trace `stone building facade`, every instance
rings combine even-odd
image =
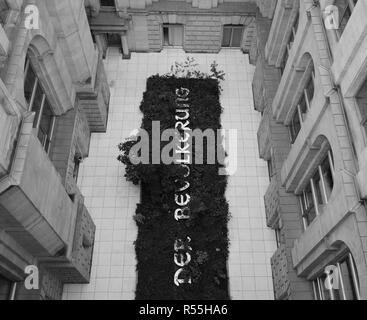
[[[275,298],[280,299],[367,299],[367,267],[366,162],[366,101],[367,57],[365,47],[367,3],[360,0],[280,1],[263,1],[263,7],[259,10],[257,22],[257,47],[251,53],[251,60],[256,66],[253,88],[256,108],[263,115],[258,134],[260,156],[269,163],[270,185],[264,198],[268,226],[274,228],[278,236],[278,249],[271,260],[273,273]],[[338,282],[339,289],[327,282],[325,270],[330,272]],[[334,19],[330,20],[330,14],[334,14]]]
[[[120,46],[124,58],[129,58],[131,52],[158,52],[167,46],[181,47],[187,52],[208,52],[216,53],[220,51],[223,46],[240,48],[245,52],[249,52],[255,29],[256,3],[250,0],[224,1],[203,0],[183,1],[162,0],[158,1],[138,1],[114,0],[110,1],[88,0],[86,5],[92,32],[96,42],[101,52],[105,53],[108,46]]]
[[[95,228],[76,183],[79,163],[88,155],[91,132],[104,132],[106,128],[109,100],[109,90],[101,55],[93,42],[83,1],[44,0],[1,0],[0,5],[0,53],[1,57],[0,76],[0,285],[0,299],[61,299],[63,283],[85,283],[89,281]],[[39,290],[27,290],[23,284],[27,275],[36,275],[33,270],[27,271],[26,266],[37,266],[39,273]]]

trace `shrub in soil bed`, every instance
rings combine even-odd
[[[174,299],[181,300],[196,299],[200,300],[229,299],[227,266],[228,250],[228,232],[227,225],[229,217],[228,204],[225,198],[225,193],[227,181],[225,176],[218,175],[219,163],[211,164],[190,164],[190,176],[184,179],[190,183],[189,193],[191,197],[190,207],[191,215],[189,220],[177,222],[174,218],[174,212],[177,207],[174,197],[177,188],[177,184],[186,172],[180,165],[146,165],[142,164],[134,165],[130,162],[128,155],[130,149],[136,142],[128,140],[119,146],[121,152],[118,159],[126,165],[126,179],[135,184],[141,184],[141,203],[137,205],[135,220],[138,226],[138,236],[135,244],[137,259],[137,271],[138,281],[136,291],[136,299]],[[211,129],[216,130],[221,128],[220,118],[222,110],[219,100],[220,91],[218,80],[210,79],[177,78],[173,76],[153,76],[147,80],[147,89],[144,94],[140,109],[143,113],[142,128],[151,133],[152,121],[160,121],[162,130],[175,128],[177,103],[175,92],[177,88],[188,88],[190,92],[188,104],[190,105],[190,129]],[[192,259],[187,268],[192,280],[192,284],[185,284],[178,287],[174,284],[174,274],[178,268],[174,262],[174,244],[176,239],[185,239],[188,235],[191,239],[190,243]],[[161,149],[165,144],[161,143]],[[194,149],[191,156],[194,157]]]

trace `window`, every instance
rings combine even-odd
[[[0,274],[0,300],[8,300],[10,296],[11,288],[11,282],[7,279],[3,277]]]
[[[356,96],[356,100],[358,105],[361,117],[361,125],[365,128],[366,134],[367,132],[367,78],[364,82],[364,83],[359,91]]]
[[[73,177],[77,183],[79,172],[80,164],[82,161],[82,157],[76,154],[74,157],[74,162]]]
[[[107,33],[107,41],[108,47],[116,47],[121,48],[122,45],[121,40],[121,36],[117,33]]]
[[[281,237],[281,230],[279,226],[278,225],[275,229],[275,233],[277,248],[279,248],[280,247],[282,242]]]
[[[296,35],[298,29],[299,19],[299,14],[297,14],[296,18],[293,24],[289,38],[286,45],[286,49],[280,66],[281,74],[283,74],[289,57],[290,51],[293,45]]]
[[[45,151],[48,153],[50,152],[53,138],[56,117],[53,114],[51,107],[47,98],[44,90],[33,68],[29,59],[27,59],[25,69],[25,79],[24,90],[26,102],[28,103],[28,110],[36,113],[34,123],[34,127],[36,131],[37,136]]]
[[[340,38],[344,31],[347,24],[358,1],[359,0],[338,0],[334,3],[338,6],[339,10],[339,28],[337,32],[339,38]]]
[[[223,32],[222,47],[241,47],[243,35],[243,29],[244,29],[242,25],[225,25],[223,28]]]
[[[268,169],[269,179],[271,180],[274,174],[275,174],[274,169],[274,167],[273,162],[271,157],[268,161],[267,159],[267,163]]]
[[[291,143],[295,142],[301,129],[302,125],[306,118],[306,116],[311,107],[312,102],[314,94],[314,81],[315,77],[314,70],[312,70],[311,75],[307,82],[307,84],[304,89],[290,123],[290,129]]]
[[[101,6],[110,7],[115,7],[115,0],[101,0]]]
[[[329,151],[326,157],[317,168],[316,171],[310,181],[302,192],[299,198],[304,226],[305,230],[309,226],[320,213],[321,206],[325,205],[327,204],[333,189],[334,185],[334,170],[333,159],[331,151]]]
[[[352,255],[349,253],[332,265],[336,267],[337,276],[339,281],[337,287],[336,285],[334,289],[331,285],[327,285],[329,280],[327,277],[326,273],[322,274],[313,281],[313,287],[315,300],[359,300],[360,298],[358,279],[357,272]]]
[[[183,25],[175,24],[163,24],[163,45],[166,46],[183,46],[183,44],[184,30]]]

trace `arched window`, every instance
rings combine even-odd
[[[320,214],[322,206],[326,205],[328,202],[334,186],[334,161],[333,156],[331,150],[329,150],[326,155],[316,168],[312,177],[309,181],[306,186],[301,193],[299,197],[304,226],[305,230],[315,219]]]
[[[315,71],[312,59],[310,55],[306,53],[306,57],[308,61],[305,68],[306,81],[300,97],[290,123],[290,130],[291,142],[294,143],[301,129],[302,125],[306,118],[307,113],[311,109],[312,101],[314,96],[315,88],[314,84],[315,80]]]
[[[53,113],[48,99],[40,81],[36,73],[31,61],[27,55],[25,67],[25,74],[24,89],[25,99],[28,105],[28,111],[35,112],[34,129],[35,127],[37,136],[45,151],[49,154],[51,149],[52,144],[56,118]]]
[[[360,300],[359,283],[357,271],[352,255],[348,252],[338,259],[323,268],[323,273],[318,276],[313,282],[314,296],[315,300]],[[329,275],[325,273],[325,267],[327,271],[328,269]]]

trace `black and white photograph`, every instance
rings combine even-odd
[[[234,306],[242,312],[246,302],[262,303],[254,309],[268,311],[277,310],[277,301],[367,300],[367,0],[0,0],[0,300],[35,301],[117,301],[137,319],[194,318],[234,319]]]

